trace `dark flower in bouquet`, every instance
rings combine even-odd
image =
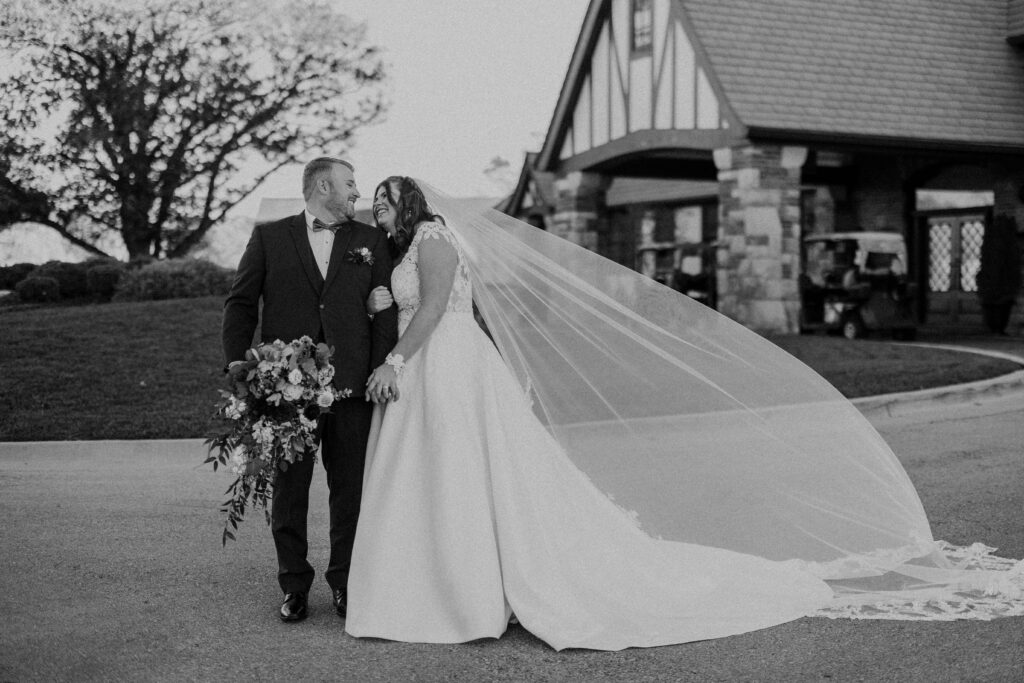
[[[317,428],[319,417],[329,411],[335,400],[351,396],[351,389],[337,390],[332,385],[334,369],[330,362],[332,351],[325,343],[314,344],[309,336],[288,343],[278,340],[248,350],[244,361],[232,364],[228,370],[229,390],[221,390],[222,400],[217,404],[215,419],[219,426],[219,432],[205,441],[210,453],[204,463],[212,463],[215,471],[219,466],[230,467],[236,478],[226,492],[230,497],[220,510],[228,514],[221,543],[234,538],[234,533],[248,506],[262,508],[269,524],[268,504],[272,498],[274,480],[278,472],[307,457],[314,458],[317,446]]]

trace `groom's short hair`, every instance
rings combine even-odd
[[[318,157],[307,163],[304,169],[302,182],[304,199],[308,201],[312,195],[317,181],[325,174],[328,174],[333,166],[337,164],[345,166],[354,172],[354,166],[349,162],[339,158],[329,157]]]

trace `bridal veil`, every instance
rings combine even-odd
[[[914,485],[884,440],[850,402],[814,371],[754,332],[680,293],[576,245],[493,210],[474,214],[427,184],[417,181],[462,243],[470,268],[475,300],[500,353],[533,404],[534,411],[577,467],[654,538],[701,544],[797,564],[833,585],[837,598],[821,614],[881,618],[986,618],[1024,613],[1024,563],[992,556],[985,546],[954,547],[935,541]]]

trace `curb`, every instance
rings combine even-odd
[[[906,345],[976,354],[1013,361],[1023,368],[997,377],[941,387],[856,398],[850,401],[866,416],[890,416],[932,407],[999,398],[1011,394],[1024,391],[1024,357],[1008,353],[956,345],[919,343]]]

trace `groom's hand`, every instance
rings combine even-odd
[[[393,303],[393,298],[388,289],[384,286],[377,286],[370,294],[367,300],[366,305],[368,313],[372,316],[391,307]]]

